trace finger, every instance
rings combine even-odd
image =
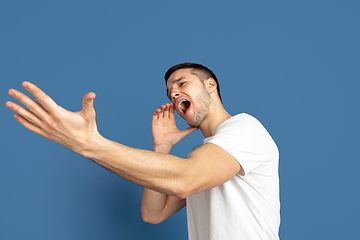
[[[14,111],[19,115],[26,119],[30,122],[40,127],[44,123],[42,123],[41,119],[40,119],[34,114],[27,109],[24,108],[20,106],[19,105],[9,101],[4,105],[10,109]]]
[[[13,89],[8,90],[8,94],[16,99],[22,103],[32,112],[37,116],[42,119],[44,119],[48,116],[48,112],[41,106],[29,97],[21,92],[18,91]]]
[[[159,108],[160,110],[159,115],[159,119],[164,118],[164,111],[166,107],[165,105],[161,105]]]
[[[159,113],[161,110],[160,109],[156,109],[155,111],[154,109],[153,116],[153,121],[160,119],[159,118]]]
[[[82,100],[82,107],[83,105],[82,112],[83,114],[88,117],[95,117],[95,110],[93,105],[94,101],[94,99],[96,96],[96,94],[92,92],[90,92],[85,95]]]
[[[49,138],[49,136],[46,131],[45,131],[39,127],[30,122],[26,119],[18,114],[15,114],[14,117],[18,122],[31,131],[38,134],[43,136],[47,138]]]
[[[164,114],[164,118],[170,118],[170,104],[166,103],[168,104],[165,104]]]
[[[175,115],[174,109],[175,111],[174,103],[171,103],[170,106],[169,114],[169,118],[173,118],[175,116],[174,113]]]
[[[38,102],[35,102],[36,104],[46,112],[48,111]]]
[[[26,81],[22,83],[22,86],[36,98],[42,106],[50,112],[52,112],[56,111],[58,106],[54,101],[53,99],[48,96],[48,95],[35,85],[27,81]]]
[[[191,133],[195,130],[199,129],[198,128],[190,127],[182,131],[181,132],[181,137],[183,138],[190,134]]]

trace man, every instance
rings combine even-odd
[[[12,102],[7,102],[6,106],[16,112],[15,118],[28,129],[60,144],[102,165],[120,176],[144,187],[141,210],[144,221],[155,223],[160,223],[187,204],[189,239],[227,239],[278,239],[279,215],[278,151],[275,144],[263,126],[254,118],[246,114],[240,114],[233,117],[227,113],[222,104],[217,78],[210,69],[198,64],[184,63],[171,67],[165,75],[168,96],[172,103],[163,105],[153,113],[152,129],[154,144],[152,151],[131,148],[103,138],[97,130],[93,105],[94,93],[84,95],[82,111],[75,113],[67,111],[59,106],[39,88],[27,81],[22,84],[38,100],[39,105],[26,95],[13,89],[9,89],[9,94],[24,104],[28,110]],[[196,129],[200,129],[205,137],[204,144],[194,150],[184,159],[168,154],[172,146]],[[191,126],[182,132],[176,127],[174,109]]]

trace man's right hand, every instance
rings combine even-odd
[[[29,82],[25,81],[22,85],[26,90],[36,98],[39,101],[37,102],[25,94],[12,88],[8,92],[11,96],[23,104],[25,107],[10,101],[6,102],[6,107],[16,112],[15,119],[28,129],[34,132],[60,144],[80,154],[85,155],[92,147],[95,143],[97,144],[105,139],[100,134],[97,129],[95,118],[95,111],[93,105],[95,93],[88,93],[83,98],[83,109],[79,112],[72,112],[67,110],[56,104],[52,98],[51,98],[39,88],[35,85]]]
[[[154,145],[153,146],[153,150],[165,153],[169,153],[172,146],[179,142],[183,138],[198,128],[190,127],[182,131],[179,130],[176,125],[175,119],[174,104],[172,103],[168,103],[161,106],[154,111],[152,121],[152,132]]]

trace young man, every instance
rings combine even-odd
[[[246,114],[240,114],[233,117],[228,114],[222,105],[218,82],[211,70],[199,64],[183,63],[170,68],[165,75],[168,95],[172,103],[163,105],[153,113],[152,129],[154,144],[152,151],[131,148],[103,138],[97,130],[93,105],[94,93],[84,95],[82,111],[75,113],[63,109],[41,90],[29,82],[24,82],[23,86],[39,100],[39,105],[27,96],[13,89],[9,89],[9,94],[24,104],[28,110],[12,102],[7,102],[6,106],[16,112],[15,118],[27,128],[97,162],[120,176],[144,187],[141,207],[143,218],[147,222],[158,223],[164,220],[187,204],[189,240],[198,239],[278,239],[279,215],[278,150],[275,144],[263,126],[254,118]],[[184,159],[168,154],[172,146],[197,128],[201,130],[205,138],[204,144],[194,150]],[[174,109],[191,126],[182,132],[176,127]]]

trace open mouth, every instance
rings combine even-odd
[[[180,101],[178,105],[178,107],[182,112],[183,114],[187,114],[186,113],[189,108],[191,104],[190,101],[189,101],[185,99],[184,99]]]

